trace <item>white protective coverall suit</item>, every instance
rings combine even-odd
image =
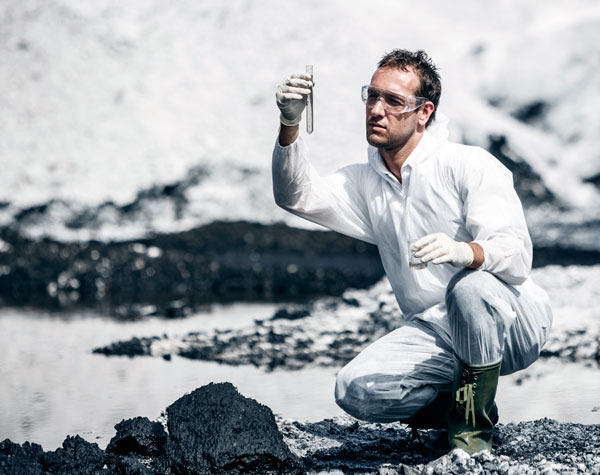
[[[390,173],[377,149],[369,145],[368,162],[350,165],[322,178],[310,164],[302,137],[285,148],[276,143],[273,155],[273,184],[276,203],[290,212],[343,234],[377,245],[385,271],[404,317],[398,328],[366,348],[339,372],[336,383],[336,402],[347,412],[359,419],[376,422],[389,422],[407,419],[435,397],[439,388],[451,386],[457,344],[470,347],[475,356],[471,364],[483,364],[503,358],[501,374],[509,374],[528,366],[536,360],[550,330],[552,316],[548,296],[529,277],[532,259],[532,245],[520,201],[513,187],[512,174],[494,157],[483,149],[449,142],[445,118],[441,115],[426,131],[419,143],[401,168],[402,183]],[[487,296],[482,307],[496,318],[501,354],[486,355],[485,341],[459,342],[454,338],[446,307],[446,291],[451,280],[461,269],[448,264],[436,265],[431,263],[423,270],[411,270],[408,265],[408,238],[443,232],[456,241],[475,242],[484,249],[485,262],[473,275],[490,278],[490,274],[501,280],[500,290]],[[458,352],[464,359],[470,349],[462,347]]]

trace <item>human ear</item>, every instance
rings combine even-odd
[[[433,112],[435,108],[434,104],[432,102],[428,101],[419,109],[419,116],[418,121],[419,125],[425,127],[429,118]]]

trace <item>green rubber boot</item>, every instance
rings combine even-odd
[[[448,438],[451,449],[460,448],[471,454],[485,450],[492,451],[492,438],[493,428],[498,419],[498,411],[494,402],[501,366],[501,361],[490,365],[470,366],[457,361],[455,366],[453,390],[455,397],[448,416]]]

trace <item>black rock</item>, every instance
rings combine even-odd
[[[278,430],[273,413],[269,408],[241,395],[231,383],[211,384],[196,390],[180,398],[167,408],[169,439],[167,450],[171,466],[175,473],[296,473],[300,473],[300,468],[297,460],[288,449]]]
[[[126,456],[115,456],[110,459],[107,465],[108,473],[112,474],[127,475],[154,475],[157,473],[168,473],[166,470],[162,472],[158,472],[149,467],[136,456],[124,455]]]
[[[26,442],[22,445],[11,442],[8,438],[0,443],[0,474],[12,474],[35,475],[44,473],[41,461],[43,450],[41,446],[37,444],[33,444]]]
[[[123,456],[112,449],[105,454],[96,444],[87,442],[80,437],[67,437],[61,449],[44,453],[39,445],[27,442],[21,445],[7,440],[0,443],[0,475],[93,474],[147,475],[284,473],[288,474],[334,472],[374,474],[467,473],[600,473],[600,425],[561,423],[550,419],[497,425],[494,431],[494,453],[484,452],[470,456],[459,450],[440,457],[412,438],[407,426],[400,423],[383,424],[358,422],[349,416],[308,423],[280,420],[278,428],[271,412],[268,408],[240,395],[230,383],[207,385],[181,398],[168,408],[170,433],[166,448],[157,454],[143,455],[133,450]],[[113,448],[128,434],[135,434],[136,440],[151,438],[150,447],[160,447],[165,435],[151,422],[144,418],[137,418],[117,424],[118,435],[110,442]],[[288,447],[301,459],[294,458]],[[425,441],[428,432],[421,432]]]
[[[171,474],[166,458],[162,457],[148,457],[136,455],[118,455],[112,454],[107,456],[106,474],[133,475],[160,475]]]
[[[94,349],[92,353],[103,354],[110,356],[116,355],[133,357],[136,356],[147,356],[151,354],[150,349],[152,342],[161,338],[158,337],[144,338],[133,337],[132,339],[125,341],[118,341],[104,347]]]
[[[106,452],[122,455],[137,454],[146,456],[163,454],[167,439],[167,435],[162,425],[158,422],[153,422],[145,417],[136,417],[132,419],[123,420],[115,426],[117,433],[111,440],[106,448]]]
[[[44,470],[48,472],[64,475],[71,474],[91,474],[102,473],[105,462],[105,452],[95,443],[90,443],[77,435],[75,436],[67,436],[63,443],[63,447],[51,452],[45,452],[41,458]]]
[[[307,317],[311,315],[310,309],[306,307],[294,307],[288,306],[277,310],[271,319],[272,320],[284,319],[289,320],[295,320]]]

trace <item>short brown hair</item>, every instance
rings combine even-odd
[[[426,125],[427,127],[434,121],[439,102],[441,95],[441,80],[437,68],[425,51],[419,50],[414,52],[402,49],[395,49],[382,57],[378,64],[378,68],[392,67],[396,67],[406,71],[411,67],[419,77],[420,87],[416,94],[421,97],[425,97],[434,104],[434,109]]]

